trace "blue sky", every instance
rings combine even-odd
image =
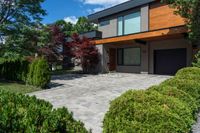
[[[45,23],[46,24],[55,22],[56,20],[63,19],[68,22],[76,23],[78,17],[83,16],[87,16],[87,15],[104,9],[117,4],[127,1],[128,0],[45,0],[45,1],[42,5],[45,10],[47,11],[48,15],[44,17],[43,23]]]

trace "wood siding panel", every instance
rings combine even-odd
[[[99,40],[95,40],[95,42],[94,42],[96,45],[110,43],[114,43],[118,42],[129,41],[138,39],[145,40],[154,39],[162,37],[165,37],[173,35],[178,35],[183,33],[187,33],[187,28],[183,26],[179,26],[181,27],[175,27],[167,29],[164,29],[153,31],[141,33],[130,35],[123,36],[110,38],[107,38]]]
[[[186,24],[185,23],[183,18],[179,16],[174,14],[174,9],[171,8],[167,5],[162,4],[158,2],[156,3],[152,3],[150,6],[150,11],[149,15],[150,19],[149,23],[150,29],[151,30],[161,29],[166,28],[178,26]]]

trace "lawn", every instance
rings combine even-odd
[[[0,90],[3,90],[15,93],[20,93],[24,94],[32,92],[41,90],[42,89],[31,86],[26,85],[21,83],[13,82],[4,82],[0,81]]]

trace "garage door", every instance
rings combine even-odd
[[[154,73],[156,74],[169,75],[173,75],[180,69],[184,67],[186,67],[187,53],[186,49],[170,49],[166,50],[155,50],[154,53]]]

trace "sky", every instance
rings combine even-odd
[[[88,15],[102,10],[126,1],[129,1],[127,0],[44,0],[46,1],[42,4],[43,10],[44,8],[47,12],[47,16],[44,17],[43,23],[46,24],[52,23],[56,21],[56,20],[60,20],[62,19],[68,22],[76,23],[78,18],[79,17]]]

